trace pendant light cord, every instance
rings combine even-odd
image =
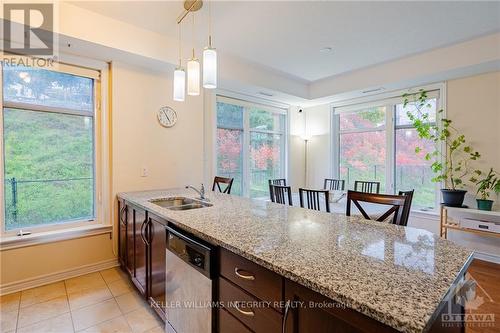
[[[211,17],[211,0],[208,0],[208,28],[209,42],[208,47],[211,48],[212,46],[212,34]]]
[[[179,68],[182,67],[182,52],[181,35],[181,25],[179,22],[178,27],[178,36],[179,42],[178,40],[179,46],[179,53],[178,51],[179,57]]]
[[[193,46],[192,51],[192,59],[195,59],[195,16],[193,12],[192,14],[192,42]]]

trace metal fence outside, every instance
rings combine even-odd
[[[53,179],[25,180],[14,177],[5,180],[5,215],[8,228],[25,225],[29,223],[39,224],[49,219],[55,220],[59,219],[64,220],[72,219],[77,215],[88,216],[93,214],[93,177],[87,177]],[[89,201],[91,208],[92,212],[89,212]]]

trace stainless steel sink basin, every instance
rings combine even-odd
[[[212,204],[206,202],[184,197],[170,197],[168,198],[155,199],[148,201],[152,203],[171,210],[186,210],[195,209],[212,206]]]

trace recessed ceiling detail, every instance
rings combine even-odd
[[[475,38],[500,31],[500,2],[447,1],[353,2],[321,1],[289,1],[285,8],[281,2],[239,1],[215,1],[213,5],[214,34],[217,38],[216,43],[222,55],[235,56],[289,75],[310,82],[380,64]],[[74,4],[107,16],[153,31],[176,38],[175,18],[183,8],[183,3],[179,1],[81,1]],[[334,47],[330,57],[318,51],[325,47]],[[206,39],[200,35],[198,48],[202,46]],[[207,17],[199,17],[202,23]]]

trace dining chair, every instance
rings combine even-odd
[[[407,223],[408,221],[411,208],[412,200],[414,194],[414,190],[410,190],[408,191],[399,191],[398,194],[401,195],[405,196],[407,200],[406,201],[405,206],[403,210],[403,218],[406,222]]]
[[[291,206],[293,205],[292,200],[292,195],[291,188],[290,186],[274,185],[270,184],[269,186],[271,199],[272,202],[283,204],[287,204]]]
[[[380,190],[380,182],[374,181],[355,181],[354,186],[354,191],[361,192],[370,193],[374,193],[378,194]]]
[[[233,184],[234,178],[229,178],[216,176],[215,178],[214,176],[214,183],[213,181],[212,191],[215,191],[217,187],[219,192],[223,193],[230,194],[232,185]],[[221,184],[225,184],[226,186],[223,190],[221,187]]]
[[[345,180],[330,179],[326,178],[325,180],[324,178],[324,189],[331,190],[339,190],[343,191],[345,188]]]
[[[392,215],[391,224],[406,226],[408,221],[405,218],[403,214],[405,205],[407,201],[407,196],[403,195],[389,195],[383,194],[352,191],[348,190],[347,197],[346,216],[351,216],[351,203],[355,203],[354,204],[364,218],[370,220],[374,220],[382,222]],[[391,206],[389,209],[377,218],[371,218],[359,202]]]
[[[270,185],[274,185],[287,186],[286,179],[270,179],[268,180],[269,184]]]
[[[299,188],[299,193],[300,205],[302,208],[306,208],[316,210],[321,210],[321,201],[323,196],[325,205],[326,212],[330,212],[329,197],[329,190],[315,190],[311,189]],[[304,206],[307,204],[307,207]],[[305,199],[304,197],[305,194]]]

